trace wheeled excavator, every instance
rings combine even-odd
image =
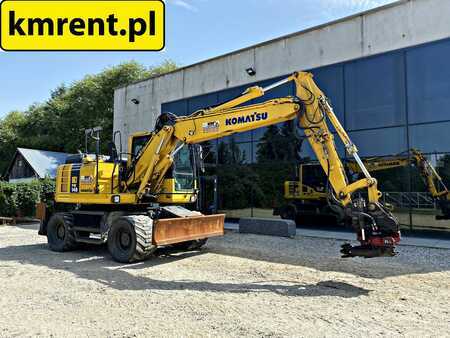
[[[296,72],[285,79],[263,88],[257,86],[249,88],[240,96],[217,106],[199,110],[188,116],[177,116],[171,113],[160,114],[153,132],[133,133],[129,138],[127,156],[111,142],[109,158],[98,155],[99,129],[94,129],[86,132],[98,142],[95,156],[84,154],[58,167],[53,211],[49,210],[41,224],[39,234],[47,236],[50,250],[63,251],[74,249],[78,243],[106,244],[114,260],[126,263],[145,259],[159,247],[174,246],[185,248],[200,248],[209,237],[222,235],[224,231],[224,215],[205,215],[187,208],[197,200],[198,193],[195,167],[201,163],[201,148],[199,144],[206,141],[287,121],[297,119],[311,145],[332,188],[335,202],[340,204],[350,218],[360,244],[356,246],[345,244],[341,251],[343,257],[374,257],[395,255],[395,246],[400,240],[399,222],[380,201],[381,192],[377,189],[377,183],[364,166],[353,143],[336,117],[326,97],[314,82],[312,74],[304,72]],[[364,178],[350,183],[335,147],[334,137],[328,127],[327,122],[332,124],[348,152],[356,161],[364,174]],[[294,96],[282,97],[255,104],[245,104],[252,100],[263,96],[266,92],[290,82],[295,84],[296,91]],[[353,193],[367,189],[368,199],[353,198]]]
[[[297,175],[295,181],[284,181],[284,196],[286,203],[280,207],[274,210],[275,214],[280,216],[285,219],[290,219],[300,221],[306,217],[310,223],[312,219],[320,220],[323,217],[327,222],[331,219],[337,224],[346,224],[345,214],[338,204],[330,204],[329,194],[326,188],[327,184],[327,178],[323,172],[319,171],[321,165],[316,161],[309,161],[304,163],[299,164],[296,171]],[[364,158],[363,162],[366,168],[370,172],[374,172],[412,165],[418,168],[419,173],[424,181],[428,191],[436,201],[442,214],[436,216],[436,219],[450,219],[450,194],[440,175],[423,153],[416,149],[410,149],[409,153],[405,152],[393,156]],[[358,175],[362,174],[361,169],[356,161],[352,160],[344,161],[344,166],[348,175],[354,174]]]
[[[385,157],[377,157],[364,159],[364,163],[369,172],[375,172],[399,167],[403,167],[411,165],[416,167],[425,184],[428,191],[436,202],[442,214],[436,216],[436,219],[450,219],[450,199],[449,191],[440,175],[430,161],[425,156],[422,152],[413,148],[408,152],[402,153],[397,155]],[[348,161],[348,167],[353,173],[362,174],[357,163],[353,161]]]

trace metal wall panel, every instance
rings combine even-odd
[[[358,131],[350,132],[349,135],[352,140],[358,147],[360,156],[364,157],[373,156],[384,156],[397,154],[407,150],[406,133],[406,127],[396,127],[394,128],[386,128],[371,130]]]
[[[450,120],[450,40],[427,45],[411,49],[406,52],[408,97],[409,123],[417,123]]]
[[[294,95],[295,91],[294,86],[292,82],[290,82],[266,92],[265,96],[258,98],[251,101],[251,104],[260,103],[272,99],[288,96]],[[259,86],[263,88],[287,77],[288,75],[262,81],[252,84],[252,86]],[[256,129],[252,132],[253,134],[253,141],[259,141],[263,136],[267,129],[266,127]],[[283,123],[276,125],[280,128],[282,127]]]
[[[346,110],[345,114],[347,129],[352,130],[400,125],[405,124],[406,120],[405,90],[404,81],[405,77],[404,72],[404,64],[403,53],[397,52],[359,60],[345,64],[345,98]]]
[[[336,65],[314,69],[311,72],[313,73],[315,81],[319,87],[330,100],[336,115],[342,124],[344,125],[344,86],[343,65]]]
[[[408,108],[409,124],[427,123],[431,121],[450,120],[450,64],[447,60],[450,55],[450,40],[443,41],[340,64],[314,69],[312,71],[319,86],[331,100],[339,119],[351,133],[355,142],[363,152],[361,156],[370,156],[394,154],[407,149],[407,144],[405,128],[391,128],[395,126],[406,125],[406,112]],[[425,152],[450,152],[450,142],[441,140],[447,140],[448,124],[442,123],[438,125],[410,126],[410,146],[419,148]],[[184,115],[201,108],[225,102],[242,94],[248,86],[241,86],[209,94],[162,104],[162,110]],[[288,84],[270,91],[263,97],[252,101],[251,104],[274,98],[294,94],[294,84]],[[251,132],[234,135],[235,142],[259,141],[264,134],[265,127]],[[252,85],[267,86],[285,76],[250,84]],[[223,138],[221,142],[230,142],[229,138]]]
[[[218,101],[218,98],[217,93],[210,93],[212,94],[208,94],[195,97],[191,98],[188,99],[188,114],[190,114],[200,109],[205,108],[206,108],[217,105]]]
[[[183,100],[179,100],[162,104],[161,106],[161,110],[163,113],[168,112],[170,112],[178,116],[182,116],[187,115],[187,100],[185,99],[181,99]]]
[[[437,123],[418,125],[410,126],[409,131],[410,143],[411,147],[419,149],[423,152],[427,153],[438,152],[450,152],[450,122],[441,123]]]
[[[246,88],[249,88],[246,86],[241,86],[239,87],[231,88],[218,92],[218,104],[224,103],[235,98],[239,96],[244,92]]]

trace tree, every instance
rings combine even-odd
[[[276,161],[293,162],[298,162],[300,159],[300,151],[302,143],[302,139],[298,136],[293,124],[293,121],[287,121],[280,127],[277,125],[272,125],[268,126],[266,131],[261,139],[257,149],[257,162],[259,163]]]
[[[292,178],[297,163],[301,160],[300,156],[300,152],[303,139],[298,136],[294,126],[294,121],[287,121],[282,126],[274,125],[268,126],[257,147],[257,161],[253,166],[255,172],[259,178],[259,188],[262,193],[259,197],[254,197],[254,205],[259,207],[270,208],[281,205],[284,199],[283,192],[284,181]]]
[[[12,159],[13,154],[14,154],[17,147],[22,145],[23,140],[20,139],[17,131],[22,129],[26,123],[26,118],[24,113],[17,111],[13,111],[6,116],[0,123],[0,176],[6,168],[6,167]]]
[[[229,143],[223,142],[219,142],[218,151],[218,159],[220,164],[238,165],[242,165],[247,163],[247,158],[250,154],[246,154],[245,150],[241,150],[239,146],[235,141],[234,137],[231,137]]]
[[[113,131],[113,105],[115,88],[153,76],[171,71],[177,68],[177,64],[169,59],[159,65],[148,68],[134,61],[124,63],[108,68],[97,74],[85,76],[82,80],[74,82],[67,86],[63,84],[53,90],[48,101],[30,106],[25,112],[11,112],[4,119],[0,120],[0,172],[4,172],[17,147],[23,147],[68,152],[73,153],[83,148],[84,138],[84,129],[99,126],[103,127],[102,135],[110,139]],[[101,150],[106,152],[106,141]]]

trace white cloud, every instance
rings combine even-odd
[[[165,0],[166,3],[172,4],[176,6],[181,7],[185,9],[193,12],[197,12],[198,10],[198,8],[197,7],[193,5],[193,1],[191,0]]]
[[[344,9],[351,10],[360,11],[379,6],[394,2],[396,0],[319,0],[323,6],[328,6],[328,8],[337,10]]]

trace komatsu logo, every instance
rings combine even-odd
[[[249,123],[249,122],[253,122],[265,120],[269,117],[267,112],[261,113],[256,113],[255,111],[255,113],[244,116],[235,117],[226,119],[225,122],[226,126]]]

